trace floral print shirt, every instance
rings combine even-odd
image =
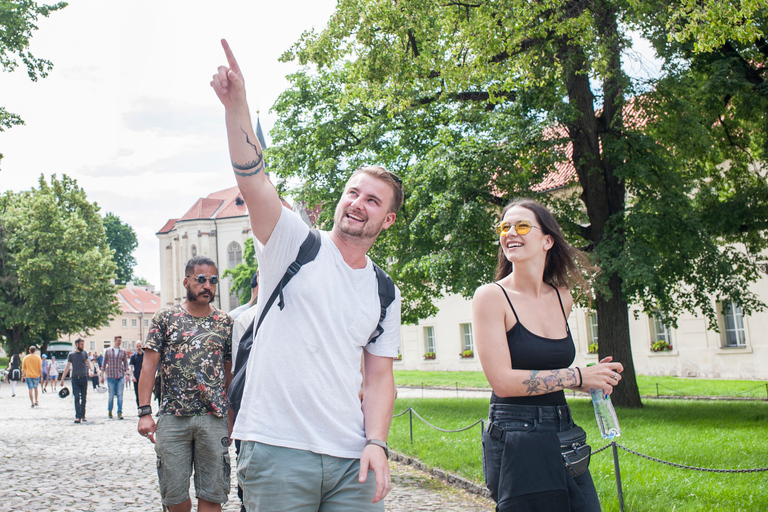
[[[169,414],[179,416],[191,416],[211,414],[221,417],[228,413],[228,404],[224,364],[232,361],[231,340],[233,321],[229,315],[216,309],[210,316],[199,318],[190,315],[179,305],[160,309],[154,316],[144,348],[160,353],[159,367],[162,380],[160,414]]]

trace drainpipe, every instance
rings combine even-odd
[[[215,229],[215,261],[218,273],[220,273],[219,257],[218,236],[218,232],[217,221],[215,217],[213,218]],[[216,296],[219,310],[221,308],[221,295],[219,292]]]

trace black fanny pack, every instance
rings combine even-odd
[[[572,428],[558,433],[561,451],[565,466],[572,476],[576,477],[582,474],[588,469],[591,453],[591,447],[586,442],[586,433],[581,427],[574,425]]]
[[[582,427],[575,425],[568,430],[559,432],[557,434],[559,441],[561,453],[566,468],[573,477],[581,475],[588,469],[591,453],[591,448],[586,442],[586,433]],[[487,428],[487,431],[490,436],[498,440],[503,441],[505,432],[494,423],[490,423]]]

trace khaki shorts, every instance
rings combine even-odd
[[[162,502],[166,506],[180,504],[189,499],[189,480],[194,468],[195,497],[214,503],[227,503],[230,487],[230,463],[228,418],[208,414],[204,415],[183,417],[170,415],[160,415],[157,422],[155,451],[157,455],[157,469]]]

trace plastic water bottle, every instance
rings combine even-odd
[[[602,438],[611,440],[621,435],[621,432],[617,416],[609,395],[606,395],[603,389],[590,389],[590,393],[598,425]]]

